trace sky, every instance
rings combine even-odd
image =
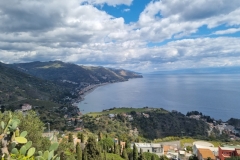
[[[4,63],[22,63],[36,61],[51,61],[58,60],[83,65],[102,66],[116,68],[122,68],[140,72],[164,71],[191,68],[234,67],[240,66],[240,0],[0,0],[0,61]]]

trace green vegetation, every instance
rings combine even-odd
[[[139,108],[131,108],[123,107],[121,108],[113,108],[105,110],[104,110],[101,112],[91,112],[86,114],[89,116],[95,117],[100,115],[115,114],[129,113],[134,112],[144,112],[155,111],[163,113],[167,113],[169,112],[161,108],[151,108],[147,107]]]
[[[179,112],[175,112],[163,113],[155,111],[153,112],[146,112],[145,114],[149,114],[149,118],[143,118],[143,116],[139,116],[138,114],[132,114],[132,115],[134,119],[132,122],[132,126],[137,128],[142,136],[149,139],[153,139],[165,137],[170,136],[177,136],[179,137],[184,136],[188,136],[200,138],[203,137],[207,137],[207,135],[208,125],[203,121],[196,120],[194,119],[190,119],[184,115]]]
[[[32,109],[37,112],[44,123],[50,123],[52,128],[60,130],[73,129],[75,128],[70,125],[66,125],[66,120],[62,117],[66,116],[70,118],[78,116],[79,108],[72,106],[73,103],[80,99],[80,92],[84,88],[91,84],[92,85],[108,82],[119,82],[128,80],[128,78],[137,78],[142,76],[133,72],[124,70],[117,70],[101,67],[86,67],[59,61],[51,61],[49,62],[36,62],[16,64],[6,64],[0,63],[0,104],[1,110],[9,110],[14,111],[21,108],[23,104],[29,104],[33,107]]]
[[[118,108],[107,110],[97,114],[88,114],[83,117],[84,124],[87,129],[96,134],[100,132],[104,134],[109,134],[110,136],[121,137],[123,140],[128,139],[136,141],[145,141],[157,139],[161,138],[168,137],[168,139],[162,139],[163,141],[178,140],[181,138],[176,139],[175,137],[182,137],[187,136],[194,137],[198,139],[201,139],[207,136],[208,125],[203,121],[191,119],[182,114],[178,112],[169,112],[165,110],[161,109],[157,109],[145,107],[140,109],[136,108]],[[112,113],[113,119],[108,115]],[[167,136],[174,136],[171,138]],[[131,119],[128,117],[131,116]]]
[[[121,69],[112,69],[101,67],[87,67],[76,65],[77,64],[66,63],[59,61],[52,61],[48,62],[40,62],[22,63],[9,65],[14,68],[32,75],[46,80],[50,80],[65,86],[66,87],[70,87],[74,89],[78,87],[78,83],[82,82],[86,82],[92,84],[108,82],[126,81],[130,78],[137,78],[142,77],[142,76],[136,73],[129,71],[128,71]],[[61,81],[66,80],[69,82],[75,82],[73,83],[64,83]],[[126,74],[121,74],[124,72]]]
[[[0,139],[2,143],[1,147],[1,151],[2,159],[10,159],[14,158],[19,159],[34,159],[36,148],[40,149],[41,147],[44,148],[48,147],[46,143],[40,143],[38,142],[43,142],[42,139],[42,133],[38,128],[41,128],[41,123],[34,123],[41,121],[37,118],[29,114],[34,114],[29,112],[29,113],[23,116],[24,115],[17,114],[13,114],[10,112],[5,112],[2,114],[0,114],[2,120],[1,123],[1,132]],[[44,154],[43,155],[41,151],[38,152],[39,155],[35,158],[41,158],[45,160],[47,159],[50,160],[59,160],[59,156],[58,158],[57,155],[54,155],[54,151],[57,149],[58,145],[57,143],[53,143],[52,145],[48,144],[50,145],[49,149],[44,152]],[[29,116],[31,116],[31,121],[27,123],[25,122],[29,121]],[[32,136],[32,134],[33,129],[36,134]],[[29,128],[33,126],[30,125],[33,125],[37,128]],[[20,133],[20,130],[24,130],[22,129],[27,129],[25,130]]]

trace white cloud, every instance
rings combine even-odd
[[[214,34],[218,35],[231,34],[235,33],[240,31],[240,28],[229,28],[231,29],[224,30],[220,30],[213,33]]]
[[[44,0],[40,1],[36,0],[10,0],[8,1],[0,1],[0,60],[6,63],[25,62],[38,60],[42,61],[59,60],[81,64],[104,65],[119,68],[133,69],[140,72],[153,70],[153,68],[161,70],[182,68],[199,67],[224,66],[234,66],[239,65],[240,53],[240,42],[239,38],[224,37],[218,37],[219,35],[239,32],[240,18],[240,1],[234,0],[230,3],[224,0],[214,1],[216,0],[171,0],[151,1],[140,15],[137,23],[125,24],[123,17],[116,18],[104,11],[97,9],[94,5],[99,5],[106,4],[114,6],[122,4],[130,6],[133,0],[90,0],[82,6],[83,0],[73,0],[69,1],[61,0]],[[199,27],[205,25],[210,29],[222,25],[233,26],[234,28],[214,32],[217,38],[201,38],[176,40],[199,32]],[[172,41],[158,46],[150,46],[152,42],[163,42],[167,40]]]
[[[126,9],[124,9],[123,12],[129,12],[131,10],[128,8]]]
[[[187,0],[182,1],[180,0],[170,0],[172,1],[164,0],[158,1],[153,1],[148,4],[144,10],[140,15],[138,24],[141,32],[141,37],[151,41],[160,42],[166,39],[171,39],[172,37],[179,38],[198,32],[199,27],[205,25],[210,28],[213,28],[220,25],[224,25],[231,26],[240,25],[240,1],[234,0],[229,3],[224,0],[214,1],[216,0],[195,0],[197,1]]]
[[[111,6],[121,5],[121,4],[129,6],[131,5],[133,0],[81,0],[81,3],[85,3],[97,5],[106,3],[107,4]]]

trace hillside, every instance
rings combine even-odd
[[[101,67],[84,67],[73,64],[60,62],[61,61],[52,61],[50,62],[36,62],[16,64],[8,64],[0,63],[0,106],[2,109],[11,110],[21,109],[23,104],[30,104],[34,110],[38,113],[42,121],[50,123],[53,128],[62,129],[66,127],[66,119],[79,115],[79,109],[71,104],[81,99],[81,94],[88,90],[86,88],[90,89],[100,83],[125,81],[131,78],[141,77],[141,76],[133,72],[122,70],[117,70]]]
[[[63,116],[67,113],[74,113],[70,112],[76,108],[64,102],[64,97],[68,96],[69,97],[75,98],[71,93],[70,95],[70,90],[68,90],[64,87],[58,85],[50,81],[40,79],[22,72],[13,69],[8,67],[4,64],[0,62],[0,106],[2,110],[12,110],[21,109],[22,104],[30,104],[34,110],[38,113],[41,120],[45,123],[51,123],[51,127],[60,129],[65,126],[65,124]],[[60,110],[64,107],[67,107],[68,111]]]
[[[147,107],[143,108],[115,108],[96,113],[90,113],[84,116],[84,127],[95,133],[101,132],[105,134],[109,134],[113,136],[124,137],[130,139],[134,137],[128,135],[135,135],[135,138],[138,137],[151,140],[164,137],[171,136],[187,136],[200,138],[209,136],[207,135],[208,125],[204,121],[200,120],[192,119],[186,116],[179,112],[170,112],[161,108],[150,108]]]
[[[4,105],[8,105],[16,101],[19,101],[25,99],[36,99],[50,101],[60,101],[64,94],[67,94],[68,91],[64,88],[53,83],[52,82],[40,79],[19,71],[13,69],[5,66],[4,64],[0,64],[0,104]]]
[[[74,88],[80,85],[81,83],[82,82],[91,84],[95,84],[109,82],[119,82],[128,80],[130,78],[138,78],[142,77],[142,76],[133,72],[120,69],[120,70],[101,67],[93,67],[81,66],[74,64],[70,63],[66,63],[59,61],[50,61],[48,62],[37,62],[25,63],[11,64],[10,66],[16,69],[37,77],[42,79],[54,81],[71,87]]]

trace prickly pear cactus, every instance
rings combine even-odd
[[[25,130],[23,133],[24,133],[22,137],[21,135],[22,133],[19,135],[19,131],[18,126],[20,122],[20,120],[13,117],[12,116],[11,112],[8,112],[9,116],[9,119],[6,125],[3,121],[1,121],[1,125],[3,132],[0,136],[0,140],[2,144],[1,146],[1,150],[3,155],[2,158],[9,159],[10,159],[10,152],[14,148],[18,145],[22,145],[27,143],[27,139],[25,137],[27,132]],[[16,149],[13,151],[16,152]],[[10,148],[10,151],[9,150]]]
[[[60,156],[59,158],[58,155],[54,155],[54,151],[56,151],[58,147],[59,144],[58,143],[54,143],[48,148],[50,149],[44,152],[39,151],[38,154],[39,152],[39,156],[36,157],[37,160],[60,160]]]

